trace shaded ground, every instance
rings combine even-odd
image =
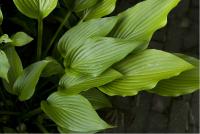
[[[184,133],[184,132],[191,133],[199,133],[199,91],[192,94],[174,98],[157,96],[157,95],[146,93],[142,93],[134,97],[128,97],[124,98],[120,97],[116,97],[112,98],[114,106],[117,109],[108,113],[106,118],[120,127],[110,130],[105,132],[127,132],[131,133],[138,132],[149,132],[153,133],[157,132]],[[167,51],[172,52],[179,52],[191,55],[192,56],[198,57],[199,53],[198,42],[199,44],[199,18],[198,20],[199,12],[199,7],[198,0],[182,0],[178,6],[170,15],[168,21],[168,25],[163,29],[157,32],[154,36],[150,44],[150,47]],[[140,1],[141,0],[121,0],[117,11],[121,11],[131,6]]]

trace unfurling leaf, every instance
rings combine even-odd
[[[3,44],[11,43],[12,41],[7,34],[3,34],[5,35],[0,36],[0,45]]]
[[[19,11],[28,17],[34,19],[42,19],[46,17],[53,11],[57,4],[58,0],[13,0],[15,5]]]
[[[163,79],[167,79],[171,77],[179,75],[182,72],[193,68],[193,65],[192,65],[178,57],[173,55],[169,53],[158,50],[151,49],[147,49],[134,55],[131,55],[119,63],[118,62],[114,68],[124,75],[123,77],[119,79],[105,85],[101,87],[99,87],[100,90],[105,93],[112,96],[115,95],[127,96],[136,95],[139,91],[144,90],[149,90],[155,87],[158,82],[159,81]]]
[[[81,93],[85,98],[87,98],[94,108],[96,110],[103,108],[112,107],[112,104],[111,103],[103,93],[98,90],[93,88],[94,89],[91,89]]]
[[[2,24],[3,20],[3,15],[1,9],[0,10],[0,26]]]
[[[166,25],[167,21],[167,16],[170,11],[177,5],[180,0],[146,0],[129,9],[123,12],[118,15],[119,19],[118,23],[115,28],[111,33],[110,35],[114,37],[125,39],[138,40],[136,39],[149,41],[151,38],[154,32],[160,28],[161,28]]]
[[[11,44],[14,46],[23,46],[29,43],[34,39],[25,33],[23,32],[18,32],[12,36],[11,39],[12,40]]]
[[[24,101],[30,99],[34,93],[36,85],[37,85],[38,81],[43,70],[49,62],[50,61],[44,60],[42,61],[40,61],[32,64],[26,68],[25,68],[23,72],[16,80],[14,84],[13,89],[18,95],[20,101]]]
[[[82,74],[80,74],[70,70],[68,71],[66,71],[66,73],[61,79],[59,83],[59,87],[60,91],[62,91],[68,94],[76,94],[82,92],[80,91],[85,91],[91,88],[92,88],[96,87],[101,86],[112,81],[121,77],[122,77],[122,74],[113,69],[108,69],[107,71],[103,72],[100,76],[94,77]]]
[[[5,51],[0,50],[0,77],[4,79],[8,82],[10,82],[8,80],[8,76],[7,76],[10,66],[9,62],[5,53],[3,52]]]
[[[5,81],[3,81],[3,82],[5,88],[9,93],[17,95],[17,94],[13,89],[13,85],[16,80],[23,72],[23,67],[19,56],[16,51],[14,47],[6,47],[8,48],[4,48],[6,49],[4,50],[7,56],[10,66],[8,73],[8,77],[9,83]]]
[[[55,92],[49,96],[47,100],[48,101],[42,101],[41,103],[41,107],[42,109],[49,117],[51,119],[61,128],[63,128],[62,130],[72,131],[79,132],[84,132],[99,131],[104,129],[111,128],[111,126],[101,119],[95,111],[92,106],[87,99],[80,95],[67,95],[64,93],[59,92]]]
[[[176,54],[176,55],[190,63],[194,66],[195,66],[193,69],[182,72],[180,75],[170,78],[171,79],[162,80],[158,83],[156,87],[151,90],[149,90],[149,92],[158,94],[164,96],[178,96],[191,93],[199,89],[199,60],[195,58],[188,56],[180,54]]]

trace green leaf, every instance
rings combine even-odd
[[[7,82],[8,80],[8,76],[7,76],[9,68],[10,68],[10,65],[6,55],[4,52],[5,51],[0,50],[0,77],[6,80]]]
[[[112,96],[115,95],[127,96],[136,95],[139,91],[144,90],[149,90],[155,87],[158,82],[159,81],[163,79],[167,79],[171,77],[179,75],[182,72],[193,68],[193,65],[192,65],[178,57],[173,55],[169,53],[158,50],[151,49],[147,49],[147,50],[138,53],[134,55],[131,55],[116,65],[114,68],[120,72],[125,76],[121,78],[101,87],[99,87],[100,90],[105,93]]]
[[[196,67],[192,69],[181,73],[180,75],[173,77],[169,79],[160,81],[154,89],[150,90],[149,91],[149,92],[158,94],[162,96],[178,96],[191,93],[199,89],[199,60],[195,58],[188,56],[180,54],[176,54],[176,55],[190,63],[194,65]]]
[[[2,44],[11,43],[12,41],[7,34],[2,34],[4,35],[0,36],[0,44]]]
[[[85,98],[87,98],[94,108],[96,110],[103,108],[110,107],[112,107],[112,105],[105,95],[103,93],[96,89],[91,89],[86,91],[81,93]]]
[[[61,74],[59,75],[64,74],[65,70],[64,72],[64,69],[59,62],[56,61],[58,60],[56,60],[51,57],[46,57],[48,58],[44,58],[49,61],[49,65],[48,63],[47,65],[43,70],[41,76],[44,77],[50,77],[50,76],[59,74]]]
[[[87,99],[80,95],[72,95],[70,96],[60,92],[55,92],[48,97],[47,101],[42,101],[41,103],[41,107],[42,109],[49,117],[51,119],[60,127],[70,131],[80,132],[84,132],[97,131],[105,129],[112,127],[109,125],[101,119],[95,111],[92,106]]]
[[[14,84],[13,88],[14,90],[18,95],[20,101],[24,101],[30,99],[34,93],[35,89],[36,86],[39,80],[41,74],[43,70],[49,62],[50,61],[44,60],[42,61],[40,61],[32,64],[26,68],[25,68],[23,72],[17,79]]]
[[[78,52],[75,56],[71,57],[71,61],[70,68],[72,68],[76,71],[82,73],[94,76],[94,77],[99,75],[115,63],[118,62],[124,58],[136,48],[144,43],[138,41],[126,40],[119,39],[107,37],[95,37],[87,39],[81,47],[77,49],[77,53]],[[67,60],[68,59],[64,60],[67,61]]]
[[[108,15],[114,11],[116,3],[117,0],[102,0],[100,1],[95,5],[90,8],[88,8],[85,12],[86,17],[85,18],[86,20],[96,18],[100,18],[104,16]]]
[[[146,0],[129,9],[123,12],[118,15],[119,19],[119,21],[115,28],[115,30],[113,30],[111,35],[118,38],[122,38],[131,39],[135,40],[136,39],[149,41],[156,30],[165,26],[167,22],[167,16],[170,11],[171,10],[178,4],[180,0]]]
[[[91,7],[96,4],[98,0],[75,0],[74,11],[79,12]]]
[[[65,60],[69,62],[65,65],[68,66],[69,66],[72,59],[70,58],[73,57],[76,55],[78,49],[82,46],[86,39],[96,36],[104,36],[108,34],[112,29],[116,23],[117,22],[117,18],[115,17],[109,17],[107,18],[95,19],[88,21],[82,23],[72,28],[63,35],[58,44],[58,49],[60,53],[65,59]]]
[[[0,26],[2,24],[3,20],[3,15],[1,9],[0,10]]]
[[[81,91],[85,91],[91,88],[97,87],[103,85],[121,77],[123,76],[120,73],[113,69],[109,69],[103,73],[99,76],[95,77],[89,76],[82,74],[77,73],[71,70],[67,71],[66,72],[66,73],[61,79],[59,83],[59,89],[64,92],[68,94],[77,94],[81,92]]]
[[[54,10],[57,5],[58,0],[13,0],[15,5],[20,12],[30,18],[35,19],[42,19],[46,17]]]
[[[30,43],[30,42],[34,39],[25,33],[23,32],[18,32],[11,37],[12,41],[11,44],[14,46],[23,46]]]
[[[5,88],[9,93],[17,95],[15,94],[17,94],[13,89],[14,82],[15,82],[17,78],[21,75],[23,71],[23,67],[19,56],[16,51],[14,47],[6,47],[8,48],[4,48],[6,49],[4,50],[7,56],[10,66],[8,73],[8,77],[9,83],[5,81],[3,81],[3,83]]]

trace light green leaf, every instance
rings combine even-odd
[[[10,68],[10,65],[6,55],[4,52],[5,51],[0,50],[0,77],[6,80],[7,82],[8,80],[8,76],[7,76],[9,68]]]
[[[79,12],[91,7],[96,4],[98,0],[75,0],[74,11]]]
[[[161,28],[166,25],[167,21],[167,16],[170,11],[171,10],[178,4],[180,0],[146,0],[129,9],[123,12],[118,15],[119,19],[119,21],[112,33],[111,35],[114,37],[121,38],[131,39],[135,40],[136,39],[149,41],[151,38],[153,34],[157,29]]]
[[[155,87],[158,82],[159,81],[163,79],[167,79],[171,77],[179,75],[182,72],[193,68],[193,65],[192,65],[178,57],[166,52],[158,50],[151,49],[147,49],[147,50],[138,53],[134,55],[131,55],[124,60],[117,64],[114,68],[120,72],[125,76],[123,77],[99,88],[101,91],[109,95],[116,95],[127,96],[136,95],[139,91],[144,90],[149,90]]]
[[[14,90],[18,95],[20,101],[24,101],[30,99],[34,93],[36,85],[37,85],[38,81],[43,70],[49,62],[50,61],[44,60],[42,61],[40,61],[32,64],[26,68],[25,68],[23,72],[16,80],[13,87]]]
[[[13,0],[14,3],[18,10],[25,15],[30,18],[35,19],[42,19],[46,17],[54,10],[57,5],[58,0]]]
[[[60,127],[70,131],[80,132],[84,132],[97,131],[105,129],[112,127],[109,125],[101,119],[95,111],[92,106],[87,99],[80,95],[72,95],[70,96],[60,92],[55,92],[48,97],[47,101],[42,101],[41,103],[41,107],[42,109],[49,117],[51,119]]]
[[[56,60],[51,57],[46,57],[48,58],[44,58],[49,61],[49,65],[48,63],[47,65],[43,70],[41,76],[44,77],[50,77],[50,76],[59,74],[60,75],[64,74],[64,69],[61,65],[61,64],[56,61]]]
[[[68,94],[77,94],[81,92],[81,91],[85,91],[91,88],[97,87],[103,85],[121,77],[123,76],[120,73],[113,69],[109,69],[103,73],[99,76],[95,77],[89,76],[82,74],[77,73],[71,70],[67,71],[66,72],[66,73],[61,79],[59,83],[59,89],[64,92]]]
[[[161,80],[154,89],[150,90],[149,91],[149,92],[158,94],[164,96],[178,96],[191,93],[199,89],[199,60],[195,58],[188,56],[180,54],[176,54],[181,58],[182,58],[188,62],[194,65],[196,67],[192,69],[187,71],[183,72],[179,75],[166,80]]]
[[[14,46],[23,46],[30,43],[30,42],[34,39],[25,33],[23,32],[18,32],[11,37],[12,41],[11,44]]]
[[[5,81],[3,81],[4,86],[5,88],[9,93],[17,95],[17,94],[13,89],[13,85],[17,78],[21,75],[23,71],[23,67],[19,56],[16,51],[14,47],[6,47],[8,48],[4,48],[6,49],[4,50],[7,56],[10,66],[10,68],[8,72],[8,77],[9,83]]]
[[[72,28],[63,35],[58,44],[58,49],[60,53],[65,59],[65,60],[69,62],[65,65],[68,66],[69,66],[72,59],[70,58],[73,57],[76,55],[78,49],[82,46],[86,39],[96,36],[106,36],[112,29],[116,23],[117,22],[117,18],[115,17],[109,17],[107,18],[95,19],[88,21],[82,23]]]
[[[94,108],[96,110],[103,108],[110,107],[112,107],[112,105],[105,95],[103,93],[96,89],[91,89],[86,91],[81,93],[85,98],[87,98]]]
[[[3,20],[3,15],[1,9],[0,10],[0,26],[2,24]]]
[[[7,34],[2,34],[4,35],[0,36],[0,44],[2,44],[11,43],[12,41]]]
[[[138,42],[140,41],[125,40],[107,37],[94,37],[86,40],[84,44],[79,48],[77,50],[78,53],[75,56],[71,57],[71,61],[70,68],[72,68],[78,72],[94,76],[95,77],[99,75],[115,63],[118,62],[124,58],[136,48],[144,43]],[[67,61],[67,60],[68,59],[64,60]]]
[[[96,18],[100,18],[104,16],[108,15],[114,11],[116,3],[116,0],[100,0],[98,3],[90,8],[88,8],[85,12],[86,17],[85,18],[86,20]]]

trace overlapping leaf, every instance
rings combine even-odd
[[[158,29],[166,25],[167,21],[167,14],[177,5],[180,0],[144,0],[146,1],[142,2],[120,14],[119,15],[119,21],[117,25],[113,31],[112,32],[111,36],[113,36],[119,38],[134,39],[147,40],[149,41],[153,33]]]
[[[101,74],[100,76],[94,77],[82,74],[74,72],[75,71],[66,71],[66,73],[61,79],[59,83],[60,89],[62,91],[68,94],[76,94],[94,87],[97,87],[103,85],[121,77],[123,76],[120,73],[113,69],[108,69],[108,70]]]
[[[136,48],[142,45],[143,43],[138,41],[124,40],[106,37],[93,37],[95,38],[90,38],[87,40],[85,42],[77,51],[76,55],[74,57],[70,57],[72,58],[70,66],[72,68],[78,72],[94,76],[98,76],[99,75],[112,65],[126,57],[126,56]]]
[[[0,36],[0,44],[5,44],[13,42],[12,41],[7,34],[2,34],[4,35]]]
[[[9,93],[13,94],[17,94],[13,89],[13,85],[16,80],[23,72],[23,67],[19,56],[16,51],[14,47],[8,47],[4,50],[7,56],[10,66],[8,73],[8,77],[9,83],[5,81],[3,81],[4,86]]]
[[[48,16],[54,9],[57,5],[58,0],[13,0],[13,1],[15,5],[21,13],[22,13],[28,17],[34,19],[42,19]]]
[[[112,107],[112,105],[105,95],[101,92],[98,90],[94,88],[95,89],[91,89],[81,93],[85,98],[87,98],[94,108],[96,110],[103,108],[110,107]]]
[[[75,0],[74,7],[74,11],[79,12],[91,7],[96,4],[98,0]]]
[[[85,22],[82,23],[72,28],[63,35],[58,44],[58,49],[61,54],[65,59],[67,61],[66,66],[69,66],[73,57],[77,54],[77,50],[82,46],[86,39],[87,39],[94,36],[106,36],[112,29],[116,23],[117,22],[117,18],[115,17],[110,17],[112,18],[95,19]]]
[[[108,15],[114,11],[116,3],[116,0],[100,0],[98,3],[90,8],[88,8],[85,12],[86,17],[85,18],[86,20],[96,18],[100,18],[104,16]]]
[[[109,125],[100,118],[92,107],[92,106],[87,99],[80,95],[67,95],[64,93],[59,92],[55,92],[48,97],[47,101],[42,101],[41,103],[41,107],[44,112],[61,128],[63,128],[62,130],[72,131],[79,132],[87,132],[106,129],[112,127]]]
[[[176,76],[182,72],[186,70],[192,69],[193,67],[192,65],[178,57],[166,52],[161,51],[159,50],[149,49],[134,55],[132,55],[128,57],[116,65],[115,68],[125,76],[121,78],[99,88],[101,91],[109,95],[116,95],[127,96],[136,95],[139,91],[144,90],[148,90],[153,88],[156,86],[157,82],[163,79],[167,79],[171,77]]]
[[[191,93],[199,89],[199,60],[195,58],[188,56],[180,54],[176,55],[182,58],[188,62],[195,66],[196,67],[192,69],[187,71],[183,72],[179,75],[166,80],[161,80],[154,89],[150,90],[149,92],[158,94],[164,96],[178,96]]]
[[[42,72],[45,67],[49,62],[50,61],[44,60],[42,61],[40,61],[32,64],[26,68],[25,68],[23,72],[16,80],[13,87],[13,90],[18,94],[19,100],[24,101],[30,99],[34,93],[35,89],[36,86]]]
[[[0,50],[0,77],[6,80],[7,82],[8,80],[8,76],[7,76],[10,66],[9,62],[5,53],[3,52],[5,51]]]
[[[12,36],[11,39],[12,40],[11,44],[14,46],[23,46],[29,43],[34,39],[25,33],[23,32],[18,32]]]

